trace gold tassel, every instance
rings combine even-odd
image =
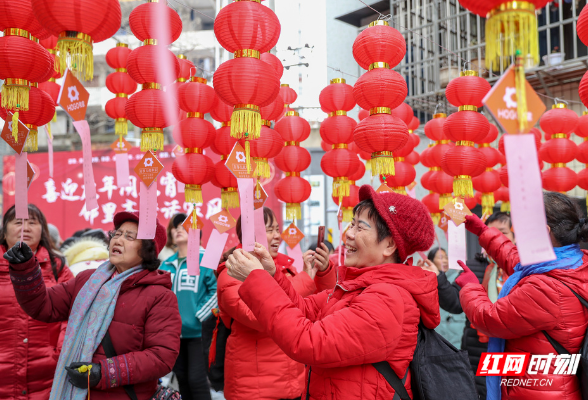
[[[59,66],[59,72],[64,73],[68,66],[68,60],[72,72],[79,80],[91,81],[94,75],[93,70],[93,51],[91,43],[82,39],[75,37],[60,37],[57,42],[57,49],[59,53],[59,63],[56,63],[56,71]]]
[[[494,194],[492,193],[483,193],[482,196],[482,213],[484,214],[491,215],[493,212],[494,207],[495,203]]]
[[[141,134],[141,151],[145,152],[149,150],[164,150],[164,136],[162,131],[150,131],[146,132],[144,130]]]
[[[245,144],[246,160],[246,165],[248,174],[251,173],[251,164],[250,149],[250,145],[249,140],[245,140]]]
[[[192,212],[192,218],[191,229],[196,230],[198,229],[198,216],[196,210],[196,206],[195,203]]]
[[[12,135],[16,143],[18,143],[18,133],[19,115],[19,111],[17,110],[13,113],[12,120],[12,128],[11,133],[12,131]]]
[[[120,135],[127,135],[128,131],[128,127],[127,120],[122,118],[115,120],[115,134]]]
[[[301,219],[301,207],[300,203],[287,203],[286,206],[286,220],[297,220]]]
[[[237,191],[228,191],[223,189],[221,193],[221,203],[222,208],[226,209],[231,208],[238,208],[240,205],[239,200],[239,196]]]
[[[53,117],[52,122],[57,122],[57,116],[56,111]]]
[[[185,185],[185,198],[186,202],[191,203],[197,203],[202,204],[203,202],[202,192],[201,187],[200,185]]]
[[[256,158],[254,157],[253,159],[257,165],[255,173],[255,176],[260,177],[266,178],[270,178],[271,174],[271,170],[267,159],[265,158]],[[246,143],[249,144],[248,140]]]
[[[333,196],[336,197],[342,198],[343,197],[348,197],[350,194],[350,183],[348,179],[344,177],[339,177],[341,178],[335,178],[333,182]]]
[[[454,177],[453,186],[454,194],[456,197],[473,198],[474,194],[472,182],[471,177],[466,175],[461,175]]]
[[[11,85],[7,85],[5,82],[1,90],[1,107],[9,109],[19,109],[25,111],[29,111],[29,86]]]
[[[372,165],[371,160],[367,160],[365,164],[365,167],[367,171],[371,171],[372,169]]]
[[[399,187],[392,187],[393,192],[404,195],[408,195],[407,194],[405,187],[401,187],[403,186]]]
[[[505,212],[510,213],[511,209],[510,205],[510,201],[503,201],[501,205],[501,212]]]
[[[24,146],[22,151],[29,152],[34,152],[38,150],[38,133],[37,129],[35,129],[31,128],[30,130]]]
[[[435,226],[437,226],[439,223],[441,218],[441,214],[439,213],[431,213],[431,217]]]
[[[444,209],[444,208],[448,203],[452,201],[452,197],[450,193],[446,194],[440,194],[439,199],[439,209]]]
[[[372,176],[385,175],[395,175],[395,168],[394,159],[392,155],[386,156],[372,157],[371,166]]]
[[[247,108],[238,108],[236,106],[231,116],[231,137],[239,139],[245,138],[247,132],[249,139],[256,139],[260,137],[261,129],[261,116],[258,110]]]
[[[353,218],[353,207],[347,207],[343,208],[343,222],[351,222]]]
[[[494,10],[489,13],[489,17],[486,21],[486,66],[489,70],[496,71],[500,71],[502,62],[502,66],[505,70],[511,62],[517,50],[521,51],[525,60],[529,55],[533,62],[533,66],[538,64],[539,60],[538,31],[534,5],[527,1],[516,1],[520,4],[518,9],[513,9],[511,3],[506,3],[507,10]],[[523,6],[521,10],[520,5]]]

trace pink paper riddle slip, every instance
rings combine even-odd
[[[140,188],[140,212],[137,239],[154,239],[156,232],[157,210],[157,180],[155,180],[148,188],[143,182],[139,182]]]
[[[93,174],[90,129],[86,120],[72,121],[82,141],[83,159],[83,171],[86,201],[86,210],[89,211],[98,208],[96,192],[96,187]]]
[[[29,219],[28,208],[27,178],[27,152],[23,152],[20,155],[15,153],[15,218],[20,219]]]
[[[242,178],[237,179],[240,202],[242,238],[243,251],[253,251],[255,244],[254,204],[253,196],[254,192],[253,187],[254,181],[250,178]]]
[[[266,232],[266,228],[264,218],[264,214],[263,207],[260,208],[254,211],[255,238],[256,242],[260,244],[266,248],[268,248],[268,244]]]
[[[301,244],[297,244],[294,248],[287,247],[288,256],[294,260],[293,264],[296,269],[299,273],[303,271],[304,266],[303,255],[300,245]]]
[[[130,186],[129,173],[129,164],[128,153],[115,153],[116,172],[117,180],[117,185],[119,188],[126,187]]]
[[[217,229],[213,229],[210,237],[201,263],[202,267],[205,267],[213,270],[217,270],[218,264],[220,260],[229,235],[227,232],[221,234]]]
[[[177,192],[180,193],[185,193],[185,184],[179,181],[177,181]]]
[[[535,137],[531,134],[521,134],[519,135],[505,135],[504,141],[506,153],[507,165],[509,177],[509,190],[512,222],[516,235],[517,246],[521,265],[529,265],[556,259],[547,228],[543,198],[541,174],[539,170],[537,153],[535,145]]]
[[[465,225],[463,223],[456,227],[452,220],[448,220],[448,227],[447,237],[448,241],[448,263],[450,269],[463,270],[456,261],[462,261],[465,263],[467,259],[466,242],[466,232]]]
[[[187,267],[188,275],[192,276],[196,276],[200,275],[200,229],[191,229],[190,227],[188,235],[188,246],[187,263]]]
[[[48,142],[48,155],[49,173],[49,177],[53,178],[54,167],[53,146],[52,140],[53,140],[50,134],[49,133],[47,125],[45,125],[44,128],[47,136]]]

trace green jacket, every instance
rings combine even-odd
[[[172,285],[172,290],[176,294],[182,322],[181,338],[200,338],[202,334],[202,322],[212,316],[211,309],[218,308],[217,293],[217,283],[213,270],[200,266],[200,276],[189,276],[187,270],[187,264],[185,258],[178,267],[178,252],[163,262],[160,269],[171,273]],[[200,248],[200,262],[204,253],[204,249]]]

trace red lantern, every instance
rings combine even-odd
[[[441,170],[435,171],[431,175],[429,181],[429,185],[434,192],[439,193],[439,208],[442,209],[444,208],[446,204],[452,201],[453,181],[453,177],[447,174]]]
[[[119,2],[115,0],[104,0],[99,2],[88,0],[63,0],[59,1],[43,0],[31,0],[34,15],[43,27],[51,34],[58,37],[57,46],[60,59],[60,72],[64,73],[68,64],[76,67],[72,71],[79,79],[90,80],[94,78],[92,44],[108,39],[119,30],[121,22],[121,11]]]
[[[473,186],[477,192],[481,193],[481,202],[483,214],[492,214],[495,203],[494,192],[498,190],[501,186],[500,174],[495,170],[491,168],[487,168],[485,172],[473,179]]]
[[[479,143],[488,135],[490,127],[487,119],[476,111],[482,104],[482,100],[492,87],[482,78],[478,77],[475,71],[460,72],[460,77],[453,80],[449,83],[446,92],[447,99],[452,105],[459,107],[459,111],[448,117],[443,126],[443,131],[447,138],[456,142],[456,147],[451,149],[444,154],[441,164],[444,171],[454,177],[454,195],[461,197],[473,197],[473,191],[472,178],[481,174],[486,167],[486,159],[483,153],[474,147],[474,143]]]
[[[369,110],[361,109],[358,114],[358,118],[360,121],[368,117],[369,117]]]
[[[143,41],[144,45],[132,51],[128,57],[127,66],[129,75],[138,83],[142,84],[142,91],[135,94],[130,98],[125,108],[128,119],[136,126],[142,128],[141,135],[141,151],[146,151],[150,149],[162,150],[164,142],[163,128],[176,123],[178,115],[165,115],[165,109],[168,107],[174,110],[178,109],[177,102],[172,93],[163,91],[165,85],[169,85],[177,79],[180,72],[180,65],[176,56],[165,47],[155,47],[168,45],[171,37],[174,41],[179,27],[181,32],[181,21],[176,13],[164,3],[149,3],[138,6],[134,9],[129,18],[130,27],[139,40]],[[156,13],[163,14],[163,18],[170,18],[169,32],[161,32],[155,28]],[[172,65],[172,71],[168,74],[159,74],[156,67],[162,57],[167,57],[167,62]]]
[[[215,35],[220,44],[228,51],[234,54],[235,58],[229,60],[220,65],[214,74],[215,90],[220,99],[230,105],[234,106],[231,122],[231,135],[238,139],[246,139],[245,145],[247,164],[247,169],[250,169],[250,155],[249,140],[258,139],[261,133],[261,121],[260,108],[271,104],[279,93],[279,79],[274,66],[261,60],[261,54],[267,52],[276,45],[280,32],[280,25],[277,17],[271,9],[255,1],[239,1],[232,3],[221,9],[215,20],[214,27]]]
[[[551,168],[543,173],[543,185],[546,190],[561,192],[566,192],[573,189],[576,185],[577,181],[576,173],[570,169],[565,165],[576,158],[577,146],[574,142],[568,139],[568,134],[575,130],[579,119],[575,112],[568,110],[565,104],[559,103],[543,115],[540,121],[541,126],[545,133],[546,137],[551,137],[551,139],[543,143],[539,152],[542,160],[551,164]]]
[[[510,208],[509,191],[507,187],[503,186],[502,186],[494,193],[495,201],[498,202],[502,202],[501,207],[501,212],[509,212],[510,214]]]
[[[353,94],[354,88],[346,83],[345,79],[337,78],[330,81],[330,85],[322,90],[319,97],[319,101],[324,111],[328,113],[333,113],[339,111],[347,112],[353,109],[356,104]]]
[[[233,112],[233,108],[220,100],[215,93],[215,100],[212,108],[210,112],[211,117],[216,121],[224,123],[225,122],[229,122],[229,127],[232,113]],[[231,152],[227,153],[228,154]]]
[[[343,222],[351,222],[353,218],[353,210],[355,206],[359,203],[359,187],[354,184],[350,184],[350,192],[349,196],[342,198],[342,203],[338,197],[332,196],[332,201],[338,206],[340,203],[343,216]]]
[[[275,129],[282,137],[285,142],[301,142],[307,139],[310,135],[310,124],[304,119],[299,116],[298,112],[294,111],[290,111],[275,124]]]
[[[134,93],[137,88],[136,82],[131,78],[126,69],[128,58],[131,52],[127,44],[121,43],[117,43],[116,47],[108,51],[106,55],[106,60],[109,66],[117,71],[108,75],[106,81],[106,85],[109,90],[117,96],[113,99],[109,100],[106,105],[105,110],[108,116],[115,120],[115,132],[122,140],[122,135],[126,135],[128,131],[128,125],[125,110],[129,95]]]
[[[335,147],[324,155],[321,160],[321,168],[325,173],[327,175],[334,178],[333,185],[333,196],[341,198],[349,195],[349,176],[359,168],[360,161],[355,153],[349,150],[345,144],[338,144],[339,147]]]
[[[203,203],[202,195],[201,191],[204,184],[210,181],[214,172],[214,165],[210,159],[202,154],[201,150],[193,149],[189,149],[187,153],[181,156],[177,157],[172,166],[172,173],[177,180],[185,184],[185,197],[187,202],[196,203]]]
[[[286,108],[295,102],[297,98],[297,94],[295,90],[291,88],[290,88],[289,84],[281,84],[280,86],[280,90],[279,95],[283,98],[284,102],[284,107]]]
[[[308,150],[299,146],[287,145],[282,150],[278,156],[274,160],[277,167],[284,172],[291,172],[291,171],[299,173],[307,169],[310,165],[311,161],[311,157]]]
[[[239,207],[239,198],[237,190],[237,182],[235,177],[225,165],[225,159],[231,152],[237,140],[230,136],[230,114],[233,109],[220,101],[211,111],[211,115],[215,115],[216,118],[228,118],[221,128],[217,129],[214,144],[210,146],[213,151],[221,156],[221,161],[216,164],[213,184],[221,189],[221,202],[223,208],[234,208]],[[228,108],[229,113],[225,113],[224,108]],[[220,117],[216,112],[226,115]]]
[[[382,183],[384,183],[391,188],[394,192],[406,195],[406,187],[412,183],[416,177],[416,171],[412,165],[404,161],[395,161],[396,175],[382,175],[380,179]]]
[[[283,76],[283,72],[284,68],[280,60],[274,54],[267,52],[262,54],[261,53],[260,59],[265,62],[272,66],[274,68],[279,80]]]
[[[269,121],[262,125],[261,135],[258,140],[251,141],[251,155],[256,163],[257,167],[254,175],[258,177],[270,178],[271,174],[269,159],[277,157],[283,149],[284,143],[281,136],[273,129],[271,129]]]
[[[289,220],[301,219],[301,209],[300,204],[308,199],[311,193],[311,187],[309,182],[299,176],[299,173],[287,173],[288,176],[279,181],[274,188],[274,193],[278,199],[286,203],[286,219]]]
[[[361,121],[356,127],[354,137],[355,142],[363,151],[372,153],[372,163],[371,167],[373,176],[381,174],[394,175],[394,152],[406,144],[408,137],[408,128],[402,120],[392,115],[392,110],[401,105],[406,95],[406,82],[392,69],[403,59],[406,52],[406,45],[402,35],[385,21],[379,20],[371,23],[368,28],[361,32],[356,39],[353,46],[354,58],[362,68],[369,70],[356,83],[354,87],[354,95],[359,106],[370,111],[370,116]]]
[[[29,93],[29,111],[20,111],[19,120],[29,128],[29,134],[24,146],[23,151],[29,152],[38,151],[38,134],[37,127],[49,123],[55,114],[55,104],[48,94],[34,86],[31,86]]]

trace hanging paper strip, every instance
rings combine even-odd
[[[179,181],[177,181],[177,192],[180,193],[185,193],[185,184]]]
[[[116,172],[117,180],[117,185],[119,188],[126,187],[130,186],[129,171],[129,164],[128,153],[124,152],[124,153],[115,153]]]
[[[15,155],[15,218],[20,219],[29,219],[28,208],[27,183],[27,153],[23,151],[20,155],[18,154]]]
[[[263,246],[267,249],[268,248],[268,244],[266,232],[266,228],[264,218],[264,211],[262,207],[255,210],[254,213],[255,237],[255,241]]]
[[[49,124],[48,124],[44,126],[45,131],[47,135],[48,145],[48,155],[49,173],[49,177],[53,178],[54,167],[53,150],[52,136],[49,132],[48,128]]]
[[[504,139],[508,173],[510,177],[518,177],[509,181],[509,191],[512,221],[516,234],[518,251],[521,265],[529,265],[556,259],[547,228],[543,199],[541,175],[537,161],[537,153],[535,143],[535,136],[531,134],[520,134],[518,135],[506,135]]]
[[[466,245],[466,235],[465,224],[461,224],[457,226],[450,220],[448,224],[447,241],[448,239],[448,260],[449,268],[452,269],[463,270],[456,261],[461,261],[465,262],[467,258]]]
[[[414,199],[416,199],[416,186],[414,186],[411,188],[406,187],[407,195],[410,197]]]
[[[228,239],[228,233],[226,232],[221,234],[217,229],[213,229],[209,238],[207,247],[204,254],[201,264],[202,267],[205,267],[213,270],[217,270],[219,262],[222,256],[224,248]]]
[[[200,275],[200,229],[189,229],[188,240],[187,268],[188,275],[192,276],[196,276]]]
[[[303,254],[299,243],[293,248],[287,247],[288,256],[294,260],[293,264],[297,271],[299,273],[303,271],[304,265]]]
[[[137,239],[154,239],[156,233],[157,211],[157,180],[156,180],[148,187],[142,182],[140,182],[140,212],[138,230]]]
[[[254,181],[250,178],[237,178],[240,202],[241,218],[242,241],[243,251],[253,251],[255,244],[254,203],[253,194],[254,194],[253,187]]]
[[[86,120],[80,120],[78,121],[73,121],[74,126],[78,133],[82,141],[83,159],[83,171],[86,201],[86,210],[89,211],[98,208],[96,192],[96,187],[94,179],[92,163],[92,155],[90,133],[90,129]]]

